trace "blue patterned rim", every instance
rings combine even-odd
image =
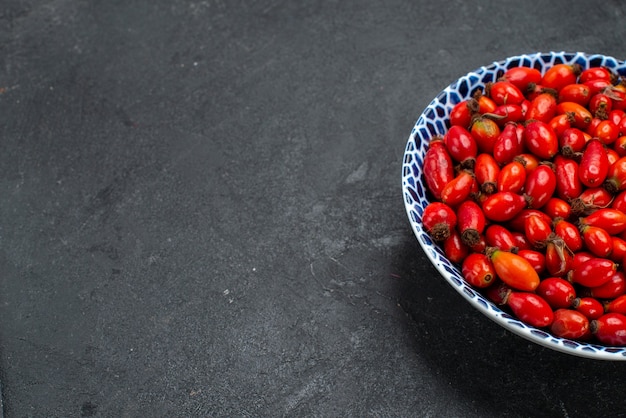
[[[422,175],[422,164],[429,140],[436,135],[443,135],[449,127],[449,115],[454,105],[470,97],[478,88],[482,89],[487,82],[495,81],[499,77],[509,68],[520,66],[534,67],[543,72],[547,68],[559,63],[577,63],[584,68],[604,66],[626,77],[626,63],[611,57],[597,54],[558,52],[550,52],[515,56],[484,66],[462,77],[437,95],[419,117],[410,135],[405,151],[402,170],[402,186],[406,211],[415,236],[427,256],[446,281],[472,305],[488,317],[508,330],[537,344],[565,353],[594,359],[626,361],[626,347],[610,347],[594,344],[584,343],[556,337],[543,330],[532,327],[521,322],[499,308],[465,282],[458,267],[447,259],[439,245],[433,242],[422,227],[421,218],[424,209],[429,203]]]

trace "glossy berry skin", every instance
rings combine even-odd
[[[474,169],[474,174],[477,182],[481,189],[481,191],[487,194],[491,194],[497,191],[497,184],[498,176],[501,170],[495,158],[490,153],[481,153],[476,157],[476,161]]]
[[[556,193],[558,197],[566,201],[569,201],[579,196],[583,191],[583,185],[579,177],[579,165],[574,159],[568,158],[558,154],[554,159],[555,175],[557,180],[556,185]]]
[[[460,102],[455,105],[451,111],[450,116],[450,122],[452,126],[460,126],[466,129],[468,128],[471,122],[473,115],[478,112],[478,102],[474,99],[468,99]]]
[[[526,178],[526,171],[522,163],[518,161],[511,161],[511,162],[503,166],[500,171],[497,178],[497,191],[506,191],[516,193],[520,193],[525,184]]]
[[[611,235],[603,229],[599,227],[588,225],[583,225],[580,229],[582,238],[585,248],[597,257],[609,257],[613,248],[613,241]]]
[[[551,197],[546,203],[541,210],[546,213],[550,218],[555,219],[559,218],[566,219],[570,218],[572,215],[572,209],[569,203],[563,199],[556,197]]]
[[[616,264],[610,260],[603,258],[593,258],[586,261],[579,266],[571,271],[570,279],[573,283],[588,287],[594,287],[599,286],[609,281],[617,268]]]
[[[493,154],[495,144],[501,132],[501,130],[497,123],[491,119],[484,117],[480,117],[473,120],[469,131],[477,143],[479,152],[484,152]]]
[[[444,240],[442,245],[443,247],[444,253],[449,260],[455,263],[461,263],[468,255],[470,251],[469,247],[464,244],[461,238],[461,234],[455,229],[451,230],[448,238]]]
[[[463,164],[463,166],[469,168],[473,167],[473,163],[478,153],[478,148],[475,140],[468,130],[461,126],[452,126],[444,136],[444,143],[452,159],[457,162]]]
[[[492,263],[485,254],[477,253],[471,253],[462,261],[461,271],[464,278],[469,284],[478,288],[484,288],[490,286],[496,278],[496,273]]]
[[[584,106],[588,104],[591,98],[591,91],[590,87],[584,84],[575,83],[564,86],[559,92],[558,97],[559,102],[565,102],[569,101],[571,102],[575,102]]]
[[[576,297],[576,292],[574,286],[568,281],[562,278],[556,277],[549,277],[542,280],[536,289],[536,293],[546,300],[553,309],[566,308],[570,308]]]
[[[611,275],[610,279],[603,284],[589,289],[587,291],[590,296],[599,299],[612,299],[617,297],[626,293],[626,274],[621,270],[617,270]]]
[[[584,106],[574,102],[561,102],[557,105],[556,112],[558,114],[570,114],[573,118],[572,126],[580,129],[584,131],[587,130],[592,121],[593,117],[592,113]]]
[[[493,156],[498,164],[503,165],[513,161],[516,156],[523,153],[524,147],[523,139],[518,134],[518,125],[513,123],[509,123],[504,125],[498,137],[494,143],[493,150]]]
[[[579,219],[579,225],[588,225],[601,228],[611,235],[617,235],[626,230],[626,214],[617,209],[611,208],[600,208],[587,216]]]
[[[504,104],[498,106],[490,115],[494,118],[496,123],[502,128],[509,123],[516,123],[524,120],[524,110],[521,104]],[[495,153],[495,146],[494,148],[494,155]]]
[[[553,227],[555,235],[563,240],[566,246],[573,252],[577,252],[583,248],[583,241],[578,228],[571,222],[567,221],[563,218],[556,218],[553,222]]]
[[[578,340],[587,340],[590,336],[590,320],[584,315],[577,311],[569,309],[557,309],[553,315],[553,320],[550,326],[550,331],[557,337]]]
[[[549,326],[553,322],[554,316],[552,309],[546,301],[538,295],[534,293],[513,291],[508,295],[507,304],[518,318],[529,325],[541,328]]]
[[[456,228],[457,220],[457,216],[454,210],[449,206],[441,202],[432,202],[427,205],[422,215],[422,225],[435,241],[442,242],[450,236],[450,231]]]
[[[524,232],[529,241],[534,248],[541,249],[545,248],[548,239],[552,233],[552,229],[551,222],[546,222],[544,218],[539,216],[531,216],[525,219],[525,228]]]
[[[542,85],[549,88],[559,91],[567,85],[576,83],[578,76],[581,71],[580,67],[576,65],[564,64],[556,64],[547,69],[542,78]]]
[[[539,276],[531,264],[527,260],[520,256],[511,252],[496,249],[487,253],[494,266],[497,276],[505,283],[512,288],[517,290],[530,292],[535,290],[540,282]]]
[[[528,248],[524,248],[518,250],[517,254],[528,261],[539,275],[542,275],[546,269],[546,262],[544,253],[540,251],[535,250]]]
[[[626,345],[626,316],[619,313],[607,313],[597,319],[590,322],[590,328],[592,333],[601,343],[612,346],[621,346]]]
[[[578,82],[583,83],[595,80],[604,80],[608,82],[612,82],[614,75],[605,67],[591,67],[581,71],[579,75]]]
[[[565,129],[559,137],[559,145],[562,155],[566,157],[570,157],[578,152],[582,152],[586,146],[587,140],[584,132],[577,128],[569,128]]]
[[[454,179],[455,175],[453,162],[441,139],[431,141],[424,157],[423,168],[424,178],[428,189],[437,200],[441,198],[441,192],[448,183]]]
[[[524,117],[526,121],[537,120],[548,124],[554,118],[556,114],[557,100],[553,94],[547,93],[541,93],[532,99]]]
[[[545,251],[545,264],[549,275],[558,277],[565,276],[573,267],[574,260],[572,251],[567,247],[562,239],[558,237],[547,240]]]
[[[583,152],[579,167],[579,177],[582,184],[589,188],[601,186],[607,176],[609,168],[609,161],[603,143],[597,139],[592,139],[587,144]]]
[[[540,165],[533,171],[527,175],[524,189],[525,195],[529,197],[528,203],[528,207],[536,209],[540,209],[554,194],[557,184],[556,176],[553,170],[547,165]]]
[[[457,210],[457,230],[460,232],[462,241],[466,246],[474,246],[480,239],[481,234],[484,232],[486,224],[486,219],[480,206],[472,200],[466,200],[460,204]]]
[[[489,97],[498,105],[511,104],[520,105],[525,99],[525,97],[521,90],[513,84],[507,81],[497,81],[492,83],[488,83],[486,86],[486,90]]]
[[[485,238],[486,244],[490,247],[495,247],[501,250],[506,251],[518,250],[517,241],[513,235],[511,231],[499,224],[490,224],[486,229],[485,234]]]
[[[541,210],[525,208],[517,215],[512,219],[506,223],[507,227],[511,229],[512,231],[525,232],[526,218],[533,216],[538,216],[542,218],[546,222],[551,222],[552,218],[545,213],[545,212]]]
[[[554,157],[558,151],[558,139],[555,133],[548,123],[538,120],[531,121],[525,126],[524,135],[524,142],[528,150],[537,156],[542,159],[548,160]]]
[[[613,164],[609,167],[604,185],[605,188],[611,193],[616,194],[622,191],[626,190],[626,157],[621,157]]]
[[[511,192],[497,192],[486,197],[482,203],[482,209],[484,214],[487,219],[496,222],[505,222],[512,219],[526,207],[526,200],[524,196]]]
[[[612,300],[607,302],[604,306],[605,311],[608,313],[618,313],[626,315],[626,295],[622,295]]]
[[[590,320],[597,319],[605,313],[605,309],[602,303],[598,299],[591,297],[580,297],[582,298],[577,298],[573,301],[572,306],[574,309],[582,314]]]
[[[534,84],[540,84],[542,79],[542,75],[540,71],[534,68],[530,67],[513,67],[506,70],[501,79],[509,82],[513,84],[522,91],[526,91],[531,83]]]
[[[472,184],[475,180],[473,174],[468,171],[463,170],[442,189],[440,200],[449,205],[455,207],[468,198],[472,190]]]

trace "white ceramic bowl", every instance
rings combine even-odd
[[[458,266],[448,260],[439,246],[431,240],[421,223],[421,215],[429,202],[422,174],[422,164],[429,140],[436,135],[443,135],[449,127],[449,114],[455,104],[470,97],[478,88],[482,89],[487,82],[496,81],[508,68],[520,66],[534,67],[542,72],[546,69],[558,63],[578,63],[584,68],[604,66],[622,75],[626,75],[626,63],[611,57],[595,54],[560,52],[550,52],[514,56],[477,69],[460,78],[437,95],[419,117],[409,137],[405,151],[402,170],[402,188],[407,215],[416,237],[426,255],[446,281],[465,299],[474,307],[491,319],[513,333],[543,346],[565,353],[594,359],[626,361],[626,347],[608,347],[597,344],[584,343],[556,337],[543,330],[532,327],[518,320],[501,309],[464,281]]]

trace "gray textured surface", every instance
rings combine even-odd
[[[3,0],[0,6],[0,318],[0,372],[6,417],[133,416],[426,416],[487,417],[545,415],[568,417],[624,415],[625,364],[600,363],[551,352],[507,333],[476,312],[436,275],[411,234],[400,193],[401,158],[408,135],[419,113],[439,90],[465,72],[498,59],[525,52],[559,50],[597,52],[624,58],[626,6],[621,1],[539,2],[315,1],[311,2],[146,0],[140,1]]]

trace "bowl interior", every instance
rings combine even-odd
[[[595,54],[557,52],[529,54],[511,57],[480,68],[465,75],[439,93],[426,108],[417,121],[409,137],[405,151],[402,170],[402,184],[405,206],[409,220],[415,235],[426,255],[446,281],[474,307],[506,329],[522,337],[541,345],[561,352],[589,358],[626,361],[626,347],[606,347],[601,345],[579,342],[556,337],[545,331],[527,325],[502,310],[465,282],[458,267],[447,259],[439,245],[432,241],[422,227],[421,218],[424,208],[430,203],[422,173],[423,158],[426,152],[430,138],[444,134],[449,127],[449,115],[454,105],[470,97],[478,89],[484,88],[487,82],[495,81],[499,77],[509,68],[520,66],[535,67],[543,73],[545,69],[559,63],[577,63],[584,68],[604,66],[622,75],[626,75],[626,63],[611,57]]]

